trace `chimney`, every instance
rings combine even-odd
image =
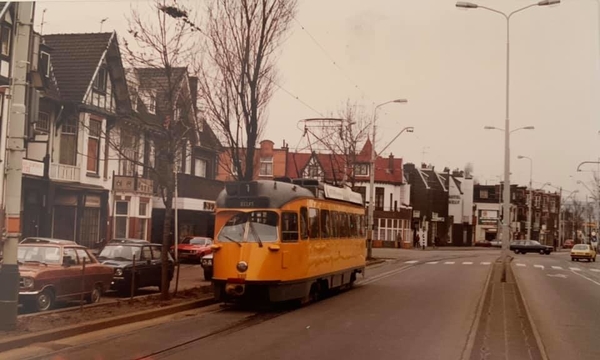
[[[394,158],[393,153],[390,153],[389,158],[389,162],[388,166],[390,173],[394,174]]]
[[[289,145],[287,144],[285,140],[283,140],[282,150],[287,150],[289,149]]]
[[[427,167],[428,167],[426,163],[422,163],[421,165],[421,169],[427,169]]]
[[[190,88],[190,92],[192,103],[194,108],[197,112],[197,103],[198,83],[198,78],[196,77],[189,77],[188,80]]]

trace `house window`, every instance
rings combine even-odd
[[[48,133],[50,129],[50,117],[48,113],[43,112],[39,112],[37,121],[35,124],[35,130],[46,133]]]
[[[535,198],[534,203],[535,208],[540,207],[540,203],[541,199],[540,195],[536,195]]]
[[[206,172],[207,164],[206,160],[198,158],[194,159],[194,175],[200,177],[206,177]]]
[[[321,175],[320,173],[320,169],[318,165],[309,165],[307,169],[307,177],[315,179],[319,179]]]
[[[94,89],[95,89],[102,92],[106,92],[107,84],[107,72],[106,68],[102,67],[100,68],[99,68],[98,72],[94,81]]]
[[[7,26],[2,26],[1,35],[1,51],[2,55],[6,56],[10,56],[11,38],[11,28]]]
[[[145,91],[139,95],[142,101],[146,107],[147,111],[151,114],[155,114],[156,110],[156,96],[154,92],[152,91]]]
[[[488,199],[488,190],[482,190],[484,189],[480,190],[480,198],[483,199]]]
[[[87,155],[87,171],[93,173],[97,174],[99,167],[100,145],[100,138],[102,122],[94,119],[90,119],[89,124],[88,148]]]
[[[78,119],[76,115],[66,118],[62,126],[61,136],[60,143],[60,155],[59,160],[60,164],[69,165],[75,166],[77,157],[77,139]]]
[[[129,202],[118,201],[116,202],[115,215],[114,238],[126,238],[128,234],[128,208]]]
[[[128,176],[133,176],[136,172],[136,164],[138,160],[139,154],[139,141],[137,137],[132,134],[133,133],[124,129],[121,134],[121,143],[120,141],[122,155],[121,164],[121,175]]]
[[[367,176],[369,175],[369,171],[370,165],[368,164],[356,164],[354,169],[355,175],[356,176]]]
[[[136,238],[138,239],[147,240],[147,231],[150,211],[148,210],[149,206],[149,203],[141,202],[139,204],[139,212],[138,227],[136,233]]]
[[[273,158],[272,156],[270,157],[261,157],[260,160],[260,171],[259,175],[262,176],[273,176]]]
[[[231,168],[230,171],[231,175],[236,176],[238,175],[238,167],[237,169],[235,160],[232,160],[231,164]]]
[[[375,193],[375,209],[378,210],[383,210],[384,206],[384,188],[380,187],[377,187]]]
[[[40,54],[39,68],[39,72],[46,77],[50,77],[50,54],[43,51]]]
[[[185,159],[184,164],[185,168],[184,170],[185,174],[191,174],[192,154],[192,147],[190,143],[186,141],[185,155]]]

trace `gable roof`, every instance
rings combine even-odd
[[[88,88],[92,80],[103,54],[108,48],[115,33],[90,33],[52,34],[43,36],[44,43],[52,49],[51,61],[61,95],[63,100],[78,102],[83,102]]]

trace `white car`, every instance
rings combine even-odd
[[[201,265],[204,271],[204,279],[207,281],[211,281],[213,276],[213,254],[211,253],[201,258]]]

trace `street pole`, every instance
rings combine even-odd
[[[562,187],[560,187],[559,192],[559,200],[558,204],[559,214],[559,225],[558,234],[559,232],[558,241],[558,249],[562,249],[563,239],[563,232],[562,234],[563,227],[562,220],[563,222],[562,202]]]
[[[16,7],[16,26],[13,51],[11,89],[12,103],[9,116],[10,122],[8,126],[6,177],[6,223],[7,237],[3,245],[3,264],[0,270],[0,330],[16,330],[19,291],[18,244],[21,236],[20,229],[22,174],[22,162],[24,150],[24,133],[26,121],[26,98],[29,44],[33,22],[35,2],[22,2],[12,5]]]
[[[374,110],[373,118],[371,123],[372,129],[372,144],[370,164],[370,172],[369,195],[369,201],[367,225],[368,230],[367,233],[367,259],[372,259],[372,243],[374,232],[374,198],[375,184],[374,186],[375,178],[375,168],[376,154],[375,150],[376,128],[376,116],[378,108],[387,104],[394,103],[407,103],[407,99],[397,99],[377,105]]]
[[[510,20],[514,14],[518,13],[535,6],[546,6],[560,3],[560,0],[543,0],[515,10],[508,14],[502,12],[488,7],[461,1],[457,2],[456,6],[460,8],[474,9],[479,8],[493,12],[502,15],[506,21],[506,108],[505,125],[504,174],[504,210],[503,223],[502,246],[502,260],[504,267],[502,281],[505,281],[506,271],[506,265],[508,254],[510,235],[509,231],[510,211],[510,122],[509,118],[510,88]]]

